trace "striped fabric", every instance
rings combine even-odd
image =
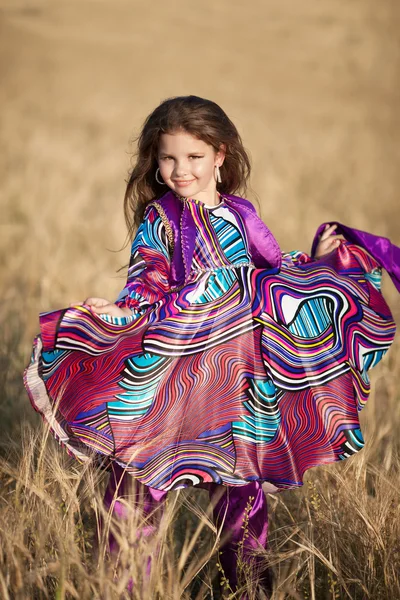
[[[35,410],[39,411],[60,443],[78,460],[116,461],[144,484],[164,491],[210,481],[235,486],[254,480],[268,481],[280,489],[300,486],[306,469],[350,457],[364,446],[358,415],[368,397],[370,385],[367,371],[382,359],[394,338],[395,327],[390,311],[380,292],[380,270],[376,262],[359,247],[346,242],[323,259],[313,260],[302,252],[284,253],[281,272],[255,268],[248,250],[245,230],[239,214],[223,203],[210,209],[194,198],[187,201],[198,229],[189,283],[179,291],[171,292],[168,282],[170,251],[164,225],[155,207],[150,209],[133,242],[127,282],[116,303],[131,308],[132,316],[118,318],[93,314],[88,307],[79,306],[41,315],[41,332],[35,341],[32,359],[25,373],[25,383]]]

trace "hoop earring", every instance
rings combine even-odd
[[[218,183],[222,183],[222,182],[219,166],[217,165],[215,165],[216,173],[216,180]]]
[[[159,183],[161,185],[167,185],[164,181],[160,181],[157,176],[159,171],[161,170],[158,167],[155,173],[155,178],[158,184]]]

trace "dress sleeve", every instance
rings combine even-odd
[[[127,307],[131,309],[134,316],[138,316],[150,305],[156,302],[164,295],[170,291],[169,276],[171,263],[170,258],[170,251],[164,223],[155,207],[149,207],[146,211],[144,219],[138,229],[132,245],[126,285],[119,295],[115,303],[120,307]]]

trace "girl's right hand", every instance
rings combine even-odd
[[[340,235],[334,233],[335,229],[338,228],[336,224],[330,226],[327,223],[324,230],[320,235],[317,247],[314,254],[314,258],[318,259],[333,251],[334,249],[338,248],[344,238]]]
[[[119,308],[116,304],[112,303],[108,300],[103,298],[89,297],[81,303],[74,303],[69,306],[85,305],[90,307],[92,311],[98,314],[106,314],[115,317],[121,317],[130,316],[133,314],[129,308]]]

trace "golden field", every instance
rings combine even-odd
[[[33,598],[123,599],[129,574],[142,582],[145,557],[153,551],[151,545],[132,549],[133,522],[126,531],[118,531],[122,545],[122,573],[114,580],[114,565],[104,554],[104,542],[94,548],[105,477],[70,460],[46,435],[25,394],[21,377],[38,326],[37,313],[58,308],[92,295],[114,298],[125,282],[117,270],[129,260],[125,228],[121,203],[133,148],[130,143],[147,115],[161,100],[173,95],[194,94],[216,100],[238,126],[253,163],[251,199],[259,199],[259,211],[285,250],[308,250],[317,225],[329,219],[389,237],[400,246],[400,159],[400,6],[393,0],[329,0],[297,2],[264,0],[143,3],[138,0],[0,0],[1,212],[1,248],[0,461],[0,598],[23,600]],[[366,446],[359,455],[341,464],[310,470],[303,490],[270,496],[270,548],[265,557],[275,575],[274,599],[311,599],[400,600],[400,463],[398,433],[400,425],[400,346],[397,339],[388,355],[372,372],[373,392],[361,417]],[[170,495],[170,517],[159,534],[163,547],[149,581],[143,581],[133,596],[142,599],[221,598],[216,582],[215,535],[202,491],[187,490]],[[388,275],[382,288],[399,324],[400,302]],[[263,598],[248,581],[249,598]],[[239,598],[226,590],[224,597]]]

